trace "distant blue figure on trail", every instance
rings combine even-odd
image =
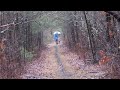
[[[56,43],[57,45],[58,43],[58,37],[59,37],[58,33],[55,33],[54,35],[54,39]]]

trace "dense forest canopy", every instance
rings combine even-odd
[[[80,58],[84,59],[84,61],[88,59],[91,60],[89,62],[93,64],[98,63],[102,64],[105,63],[110,62],[109,67],[113,68],[115,73],[118,73],[118,69],[120,64],[119,60],[120,50],[120,19],[120,12],[118,11],[0,11],[0,56],[1,78],[14,78],[16,68],[22,67],[26,62],[31,61],[34,57],[38,55],[38,52],[42,52],[49,43],[53,42],[53,34],[56,30],[62,33],[61,36],[63,43],[68,47],[70,51],[76,53]]]

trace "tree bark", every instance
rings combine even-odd
[[[96,57],[96,52],[95,48],[96,50],[95,43],[94,36],[92,32],[92,28],[89,21],[88,21],[85,11],[83,11],[83,12],[85,19],[85,20],[87,27],[89,37],[90,43],[91,48],[93,57],[93,63],[96,63],[97,62]]]

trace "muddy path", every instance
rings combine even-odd
[[[99,65],[88,65],[86,66],[83,61],[84,60],[80,60],[76,54],[70,52],[62,43],[58,45],[57,45],[53,42],[54,43],[48,44],[47,49],[42,52],[41,57],[34,61],[30,62],[31,63],[26,64],[25,69],[27,70],[25,70],[26,72],[20,77],[23,79],[98,79],[104,76],[105,74],[105,73],[101,68]]]

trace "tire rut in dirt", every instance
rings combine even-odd
[[[69,76],[73,76],[69,73],[67,72],[66,71],[62,63],[62,61],[58,52],[58,46],[56,46],[58,45],[54,46],[55,50],[55,56],[57,60],[57,62],[59,66],[59,71],[60,69],[59,73],[63,79],[67,79],[71,77]]]

